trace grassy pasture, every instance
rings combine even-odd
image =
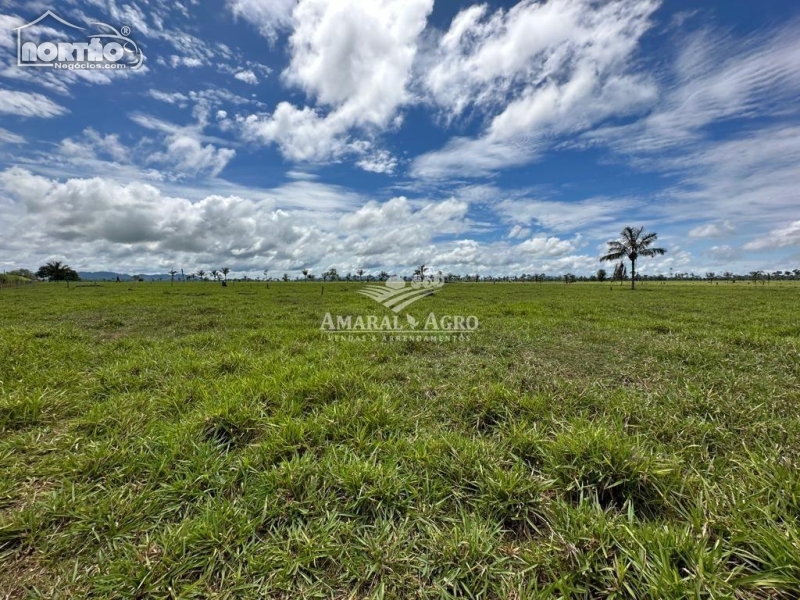
[[[413,305],[409,312],[423,321],[428,313],[479,316],[481,328],[467,343],[332,342],[318,331],[324,314],[391,313],[358,293],[357,284],[277,283],[237,283],[226,288],[210,283],[45,284],[0,290],[0,597],[359,598],[796,598],[800,592],[800,286],[790,283],[757,286],[740,284],[646,284],[635,292],[606,284],[452,284]]]

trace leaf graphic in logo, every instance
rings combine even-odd
[[[407,283],[402,279],[396,275],[393,275],[386,281],[385,286],[393,290],[398,290],[404,288]]]
[[[418,321],[411,315],[409,314],[405,316],[407,316],[407,320],[413,329],[416,329],[418,325]]]

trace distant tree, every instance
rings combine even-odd
[[[305,279],[308,280],[309,278],[310,270],[306,268],[302,270],[302,273]]]
[[[657,233],[645,233],[643,227],[636,228],[626,227],[622,232],[619,240],[610,241],[607,243],[609,252],[600,259],[602,261],[615,261],[621,259],[628,258],[631,263],[631,289],[635,289],[636,273],[635,275],[636,262],[639,257],[652,257],[665,254],[666,250],[662,248],[652,248],[651,246],[657,239]]]
[[[749,274],[750,278],[753,282],[754,284],[758,282],[761,278],[762,273],[760,272],[762,271],[751,271]]]
[[[171,276],[171,285],[174,285],[174,280],[175,276],[178,272],[177,270],[173,269],[169,271],[169,273]]]
[[[714,280],[715,280],[716,274],[715,272],[707,272],[706,275],[707,281],[708,279],[709,283],[713,284]]]
[[[389,279],[390,275],[389,273],[385,271],[381,271],[378,277],[379,281],[386,281]]]
[[[36,273],[33,272],[28,269],[20,268],[22,269],[17,269],[9,272],[8,274],[32,280],[36,279],[37,277]]]
[[[211,274],[212,278],[216,281],[218,280],[220,275],[218,270],[215,269],[211,271]]]
[[[575,275],[571,273],[568,273],[563,276],[564,283],[567,284],[573,283],[577,280]]]
[[[221,271],[224,277],[224,279],[227,283],[227,276],[230,272],[230,269],[226,267],[225,267],[221,269]]]
[[[289,280],[289,275],[286,273],[284,273],[282,279],[284,282],[288,282]]]
[[[357,270],[357,272],[359,279],[359,281],[362,281],[363,277],[365,271],[362,269]]]
[[[42,279],[46,279],[50,281],[79,281],[80,277],[76,271],[67,265],[60,261],[49,261],[38,269],[36,276]]]
[[[627,277],[627,272],[626,265],[622,261],[616,265],[615,268],[612,279],[614,281],[619,281],[621,285]]]
[[[198,273],[197,273],[201,280],[202,282],[203,280],[204,282],[206,273],[205,270],[199,270]]]
[[[607,274],[606,270],[601,268],[597,271],[596,276],[597,280],[601,283],[603,283],[607,278]]]
[[[425,275],[425,271],[427,270],[427,266],[423,264],[416,268],[414,272],[414,277],[421,279],[419,280],[423,280]]]

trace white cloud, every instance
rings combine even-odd
[[[800,220],[796,220],[785,227],[775,229],[766,234],[751,241],[744,246],[744,250],[750,250],[761,251],[800,245]]]
[[[251,85],[257,85],[259,82],[258,78],[252,70],[244,70],[234,74],[234,77],[239,80]]]
[[[4,114],[20,116],[25,118],[30,117],[49,118],[59,116],[70,112],[65,108],[57,104],[42,94],[0,89],[0,114]]]
[[[290,38],[291,60],[283,75],[284,81],[303,90],[317,106],[299,108],[286,102],[280,102],[271,116],[251,116],[242,123],[246,137],[268,143],[276,143],[287,157],[293,160],[325,161],[358,151],[360,147],[351,143],[350,136],[354,129],[366,135],[396,125],[399,108],[411,100],[408,87],[418,42],[432,7],[432,0],[349,0],[333,3],[322,0],[300,0],[293,13],[293,32]]]
[[[622,198],[618,199],[596,198],[573,202],[546,201],[523,198],[502,200],[492,207],[506,222],[524,226],[534,224],[552,231],[572,231],[619,222],[622,216],[631,215],[631,209],[635,204],[634,200]]]
[[[681,49],[672,73],[673,80],[656,110],[646,118],[633,124],[598,132],[594,137],[610,142],[619,151],[625,153],[660,152],[688,142],[702,139],[705,127],[713,123],[734,118],[761,118],[782,114],[800,91],[800,73],[797,68],[800,57],[800,25],[797,21],[748,39],[738,39],[731,36],[720,36],[703,29],[681,43]]]
[[[523,1],[507,11],[500,10],[490,15],[484,5],[464,9],[453,21],[449,30],[441,36],[433,54],[426,57],[422,85],[432,102],[443,109],[447,119],[462,114],[468,107],[494,114],[484,132],[476,139],[462,138],[453,140],[441,150],[422,155],[413,163],[412,174],[421,177],[447,177],[451,175],[483,175],[496,169],[523,164],[534,159],[543,146],[552,144],[552,136],[580,132],[608,118],[634,114],[649,106],[656,98],[656,86],[651,80],[634,72],[631,59],[641,37],[651,25],[649,17],[660,4],[654,0],[623,0],[611,3],[598,3],[587,0],[550,0],[546,2]]]
[[[721,245],[719,246],[712,246],[708,251],[708,255],[714,260],[719,262],[732,261],[739,257],[740,254],[738,250],[728,245]]]
[[[286,172],[286,176],[291,179],[305,181],[313,181],[319,179],[318,175],[302,171],[293,170]]]
[[[728,219],[721,223],[709,223],[695,227],[689,231],[689,237],[698,239],[707,238],[716,238],[729,236],[735,234],[735,228]]]
[[[204,60],[198,57],[181,56],[175,55],[170,55],[170,65],[174,68],[180,66],[184,66],[190,68],[197,68],[205,65]]]
[[[291,19],[291,14],[298,0],[228,0],[227,6],[236,17],[243,18],[255,25],[262,35],[274,42],[279,31],[289,26]]]
[[[21,136],[0,127],[0,144],[23,144],[26,140]]]
[[[152,89],[150,89],[147,94],[154,99],[173,105],[186,106],[189,100],[188,96],[179,92],[167,93]]]
[[[186,134],[175,134],[166,139],[166,152],[154,154],[151,158],[151,162],[158,164],[169,164],[181,172],[196,175],[207,174],[215,178],[236,155],[235,149],[218,148],[210,144],[203,145],[196,137]]]
[[[680,183],[667,191],[674,201],[654,207],[654,213],[663,217],[716,220],[721,215],[725,215],[728,227],[741,231],[757,227],[761,229],[772,228],[776,222],[788,222],[796,218],[800,197],[797,186],[800,175],[800,127],[779,125],[765,127],[752,133],[696,144],[678,154],[660,157],[659,168],[677,174]]]
[[[397,159],[392,154],[385,150],[381,150],[363,158],[356,162],[356,166],[366,171],[370,172],[388,174],[392,174],[395,170],[398,164]]]
[[[530,229],[519,225],[514,225],[510,230],[507,237],[511,239],[515,239],[524,238],[530,235]]]
[[[92,128],[86,128],[80,137],[63,139],[60,145],[60,153],[68,157],[79,158],[89,158],[108,157],[119,163],[130,162],[130,150],[121,143],[117,134],[102,135]]]
[[[537,236],[519,244],[518,248],[524,252],[536,257],[560,257],[569,254],[575,250],[575,246],[572,242],[555,237]]]

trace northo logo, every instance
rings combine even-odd
[[[97,22],[90,24],[98,30],[93,33],[86,33],[86,41],[28,40],[24,39],[26,35],[32,36],[32,28],[48,17],[73,30],[87,32],[86,28],[73,25],[49,10],[32,22],[17,28],[18,67],[46,67],[73,70],[95,70],[136,69],[142,65],[144,57],[142,51],[134,41],[128,37],[131,32],[129,27],[122,27],[120,31],[109,25]],[[41,36],[49,32],[48,28],[42,27],[39,32]]]

